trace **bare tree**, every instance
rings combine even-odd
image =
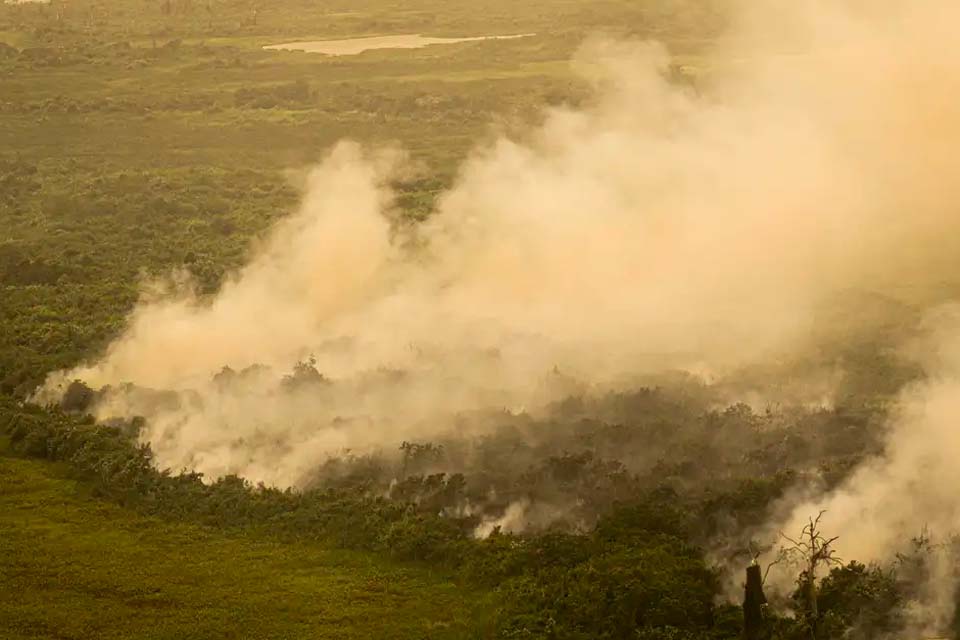
[[[742,606],[743,614],[743,640],[763,640],[767,635],[766,610],[767,600],[763,590],[763,577],[759,566],[755,560],[746,568],[746,578],[744,584],[744,597]]]
[[[819,614],[817,603],[817,571],[821,566],[828,567],[842,564],[842,560],[836,556],[832,545],[840,536],[828,538],[822,534],[819,527],[820,521],[826,511],[821,511],[816,518],[810,518],[798,537],[794,539],[780,531],[780,537],[791,545],[780,548],[780,557],[777,561],[783,560],[802,566],[801,572],[797,579],[799,595],[802,607],[800,613],[808,630],[811,640],[816,640]]]

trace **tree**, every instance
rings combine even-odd
[[[792,538],[780,531],[780,537],[791,545],[781,548],[778,560],[786,560],[801,566],[801,571],[797,579],[798,590],[793,595],[799,606],[799,616],[811,640],[817,640],[819,613],[817,598],[817,570],[822,566],[829,567],[842,565],[842,561],[834,555],[834,550],[831,545],[840,537],[826,538],[819,529],[819,523],[825,511],[821,511],[816,518],[811,518],[797,539]]]
[[[68,385],[59,405],[64,411],[77,412],[84,412],[89,408],[95,398],[95,392],[81,380],[75,380]]]
[[[766,627],[764,611],[767,601],[766,597],[763,591],[763,577],[760,570],[760,566],[754,562],[746,569],[746,580],[744,586],[743,617],[743,640],[762,640],[766,634]]]

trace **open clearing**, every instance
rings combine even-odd
[[[85,486],[67,478],[55,465],[7,456],[5,440],[0,442],[0,636],[6,640],[33,638],[133,638],[144,639],[241,638],[245,640],[289,638],[461,638],[474,636],[468,624],[473,607],[455,584],[439,576],[378,561],[374,556],[299,544],[280,543],[144,517],[87,496]]]

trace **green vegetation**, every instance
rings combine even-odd
[[[479,616],[472,616],[470,595],[442,576],[397,566],[370,556],[308,543],[272,543],[261,536],[227,533],[208,527],[176,523],[139,515],[88,495],[88,486],[71,479],[56,465],[11,457],[5,440],[0,440],[0,567],[4,587],[0,592],[0,628],[4,639],[56,638],[460,638],[469,637]]]
[[[342,459],[317,488],[300,493],[253,486],[233,476],[206,485],[197,474],[174,475],[154,469],[149,448],[136,443],[137,424],[103,426],[86,418],[6,403],[0,425],[16,452],[62,464],[93,495],[142,514],[122,517],[138,522],[148,516],[161,529],[202,525],[208,536],[254,541],[272,549],[330,547],[373,553],[382,562],[407,562],[436,576],[450,576],[460,587],[459,624],[480,624],[465,593],[492,592],[493,604],[488,625],[474,632],[491,637],[619,638],[636,631],[642,638],[734,638],[740,635],[740,608],[716,604],[722,591],[718,573],[705,562],[702,542],[722,530],[735,548],[739,533],[760,522],[766,510],[797,478],[777,469],[809,467],[803,460],[821,460],[824,478],[849,465],[847,449],[864,439],[875,413],[815,412],[774,428],[758,439],[758,422],[775,418],[757,416],[744,407],[705,413],[696,398],[684,405],[657,392],[610,397],[593,410],[598,414],[644,416],[652,421],[617,427],[607,423],[586,424],[560,407],[554,423],[535,425],[528,434],[551,432],[552,440],[520,446],[516,424],[477,444],[471,456],[498,466],[505,495],[563,496],[581,507],[570,511],[570,518],[595,522],[586,533],[560,521],[538,535],[518,536],[496,532],[480,541],[470,535],[479,522],[476,514],[450,514],[473,490],[474,480],[493,471],[458,462],[468,475],[422,474],[422,469],[454,456],[441,445],[406,445],[402,471],[389,468],[388,460]],[[880,633],[897,628],[931,558],[929,544],[921,540],[914,556],[899,558],[890,569],[852,564],[834,567],[821,586],[816,624],[837,639],[851,633]],[[616,443],[627,456],[630,447],[652,442],[673,454],[674,465],[655,464],[648,476],[628,474],[618,462],[597,460],[592,453],[549,455],[583,439],[592,439],[590,450],[600,452]],[[720,441],[752,435],[757,443],[741,460],[739,473],[719,482],[718,470],[737,468],[720,453],[730,449]],[[781,618],[768,614],[769,622],[783,640],[806,638],[809,617]],[[676,421],[674,434],[651,441],[645,431],[668,418]],[[388,498],[383,497],[385,477],[405,477]],[[845,438],[814,445],[846,424]],[[425,598],[439,587],[409,582]],[[126,512],[98,505],[93,511],[118,515]],[[795,606],[802,612],[804,590],[797,589]],[[4,462],[37,470],[36,463]],[[525,468],[520,459],[541,461]],[[704,430],[717,436],[709,444]]]
[[[343,14],[331,8],[312,18],[301,14],[317,3],[281,2],[260,13],[258,27],[238,27],[249,11],[249,2],[215,2],[212,18],[201,3],[174,2],[171,16],[143,2],[70,2],[62,21],[45,5],[0,5],[0,32],[12,48],[0,57],[0,276],[4,302],[0,307],[0,389],[21,397],[37,386],[46,373],[96,353],[120,328],[137,295],[139,278],[185,267],[210,291],[217,287],[225,272],[242,265],[250,240],[296,204],[295,171],[314,163],[333,142],[346,137],[375,144],[401,144],[424,169],[399,186],[401,204],[411,219],[423,217],[467,150],[484,135],[492,121],[532,118],[543,104],[575,98],[581,93],[565,69],[577,36],[553,32],[537,38],[446,46],[413,51],[373,52],[345,59],[306,54],[261,51],[261,44],[294,37],[293,27],[328,36],[398,28],[370,10],[368,27],[356,23],[366,14],[353,5]],[[474,16],[477,8],[466,3],[458,7],[446,3],[437,16]],[[506,25],[491,23],[486,28],[499,31]]]
[[[844,350],[814,356],[847,364],[842,398],[833,410],[786,407],[760,414],[743,405],[726,406],[729,394],[673,379],[591,401],[571,397],[535,423],[529,416],[499,415],[496,432],[472,442],[405,443],[398,457],[343,458],[317,469],[312,487],[303,493],[256,487],[232,476],[206,485],[199,476],[154,469],[149,448],[137,444],[138,423],[97,425],[84,415],[84,396],[67,412],[21,404],[49,372],[93,357],[121,330],[145,278],[184,268],[210,294],[245,260],[251,241],[297,204],[299,174],[339,138],[404,146],[421,169],[397,183],[400,225],[422,220],[468,150],[489,135],[491,121],[504,128],[535,121],[544,105],[584,101],[587,89],[568,72],[567,60],[585,35],[597,29],[664,38],[682,60],[691,60],[720,27],[716,2],[538,0],[534,2],[239,0],[76,0],[47,4],[0,5],[0,431],[8,435],[0,450],[0,633],[5,638],[441,638],[445,637],[698,639],[741,637],[741,611],[722,603],[727,596],[708,543],[719,534],[729,537],[739,567],[749,561],[742,533],[761,523],[773,503],[804,477],[835,485],[880,444],[888,397],[917,374],[888,350],[918,322],[906,308],[902,324],[879,328],[862,344],[838,335]],[[927,561],[922,539],[915,557],[892,559],[890,567],[840,566],[821,584],[816,622],[821,638],[872,638],[897,628]],[[279,41],[392,33],[445,36],[535,32],[530,38],[367,53],[344,59],[261,49]],[[527,498],[569,506],[565,516],[528,535],[474,536],[489,514],[457,510],[481,502],[496,512]],[[807,638],[812,617],[770,617],[781,640]]]

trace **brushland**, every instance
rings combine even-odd
[[[544,120],[544,107],[588,103],[592,90],[567,62],[591,33],[664,41],[672,54],[674,81],[690,86],[727,61],[703,58],[704,47],[724,29],[723,2],[530,1],[305,2],[75,1],[0,5],[0,150],[0,477],[0,638],[629,638],[664,640],[742,637],[741,570],[761,551],[751,538],[796,491],[814,485],[823,493],[844,485],[861,463],[882,454],[897,396],[924,375],[898,348],[922,333],[925,301],[943,292],[912,292],[903,298],[853,291],[818,324],[816,346],[804,358],[741,370],[736,386],[711,385],[694,376],[669,373],[596,395],[572,392],[538,412],[493,410],[456,419],[485,425],[480,435],[387,443],[381,453],[345,454],[318,464],[302,487],[286,489],[157,465],[138,418],[97,424],[88,414],[99,390],[78,383],[57,407],[23,402],[53,372],[96,359],[122,331],[148,280],[188,272],[202,300],[215,295],[277,221],[296,207],[308,169],[340,138],[407,149],[412,170],[391,179],[398,206],[392,229],[399,233],[426,220],[470,149],[496,132],[523,132]],[[822,566],[817,583],[795,563],[765,616],[766,634],[783,640],[886,637],[910,628],[949,540],[926,538],[918,521],[916,539],[903,538],[903,552],[866,564],[851,557]],[[527,37],[335,58],[261,49],[277,42],[405,33],[446,36],[537,34]],[[735,401],[741,390],[775,378],[798,388],[825,366],[842,370],[830,403],[775,402],[762,409]],[[284,379],[297,389],[324,388],[323,372],[304,359]],[[952,601],[938,628],[960,633]],[[558,370],[550,383],[570,383]]]

